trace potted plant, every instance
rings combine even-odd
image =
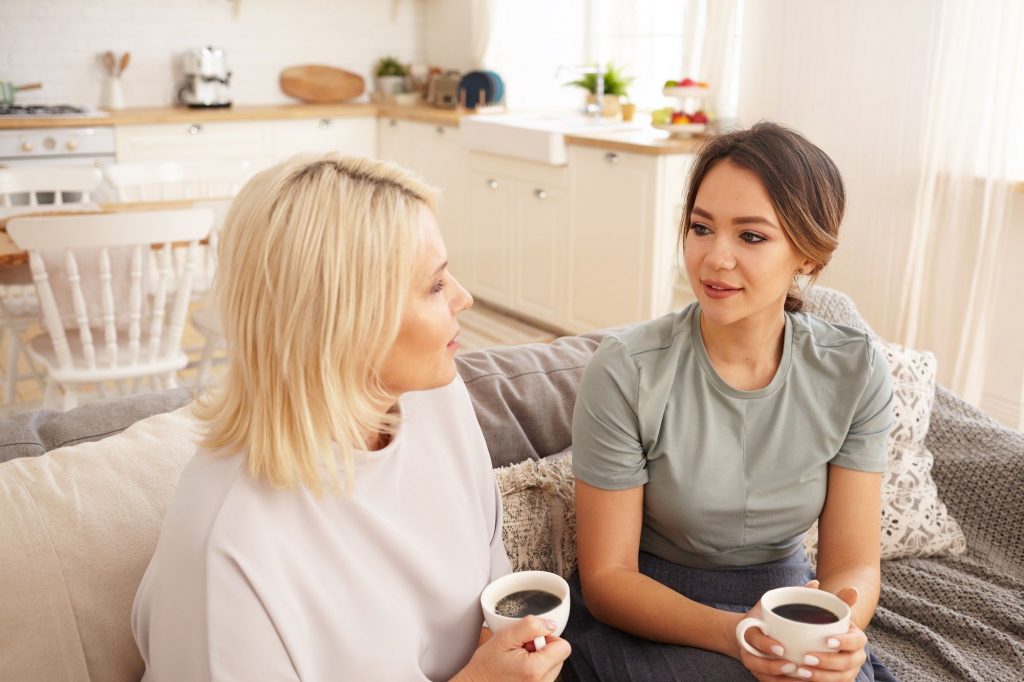
[[[614,63],[608,62],[605,67],[603,76],[604,84],[604,92],[602,104],[602,114],[606,117],[619,115],[621,111],[621,101],[628,96],[628,87],[633,81],[635,77],[626,76],[621,68],[617,67]],[[589,93],[587,100],[590,103],[596,102],[597,74],[593,72],[582,74],[580,78],[565,85],[580,87]]]
[[[405,83],[408,72],[406,66],[390,55],[379,59],[374,68],[376,88],[380,93],[387,95],[396,95],[405,92]]]

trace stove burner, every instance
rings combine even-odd
[[[68,105],[30,105],[0,104],[0,116],[50,116],[73,115],[81,115],[87,113],[84,109]]]

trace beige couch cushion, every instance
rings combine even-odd
[[[155,548],[162,520],[182,470],[196,450],[194,424],[188,406],[138,422],[122,433],[103,440],[57,449],[42,457],[16,459],[0,465],[0,619],[0,680],[44,680],[50,682],[100,680],[112,682],[140,679],[143,666],[130,631],[130,611],[137,586]]]

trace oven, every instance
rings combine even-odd
[[[19,128],[3,128],[4,119],[0,116],[0,167],[13,167],[31,165],[74,165],[85,164],[99,166],[115,162],[115,141],[113,128],[109,126],[90,126],[83,120],[83,127]],[[38,198],[40,203],[52,203],[54,196],[41,193]],[[27,203],[27,196],[12,196],[12,201],[15,205]],[[64,196],[64,201],[74,201],[79,198],[69,195]]]

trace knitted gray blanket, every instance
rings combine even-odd
[[[933,476],[949,512],[959,521],[968,541],[968,552],[958,557],[883,561],[883,581],[878,611],[867,633],[877,653],[901,681],[975,680],[997,682],[1024,680],[1024,433],[1007,429],[941,386],[937,390],[926,444],[935,457]],[[808,292],[808,312],[838,323],[872,332],[847,296],[821,287]]]

